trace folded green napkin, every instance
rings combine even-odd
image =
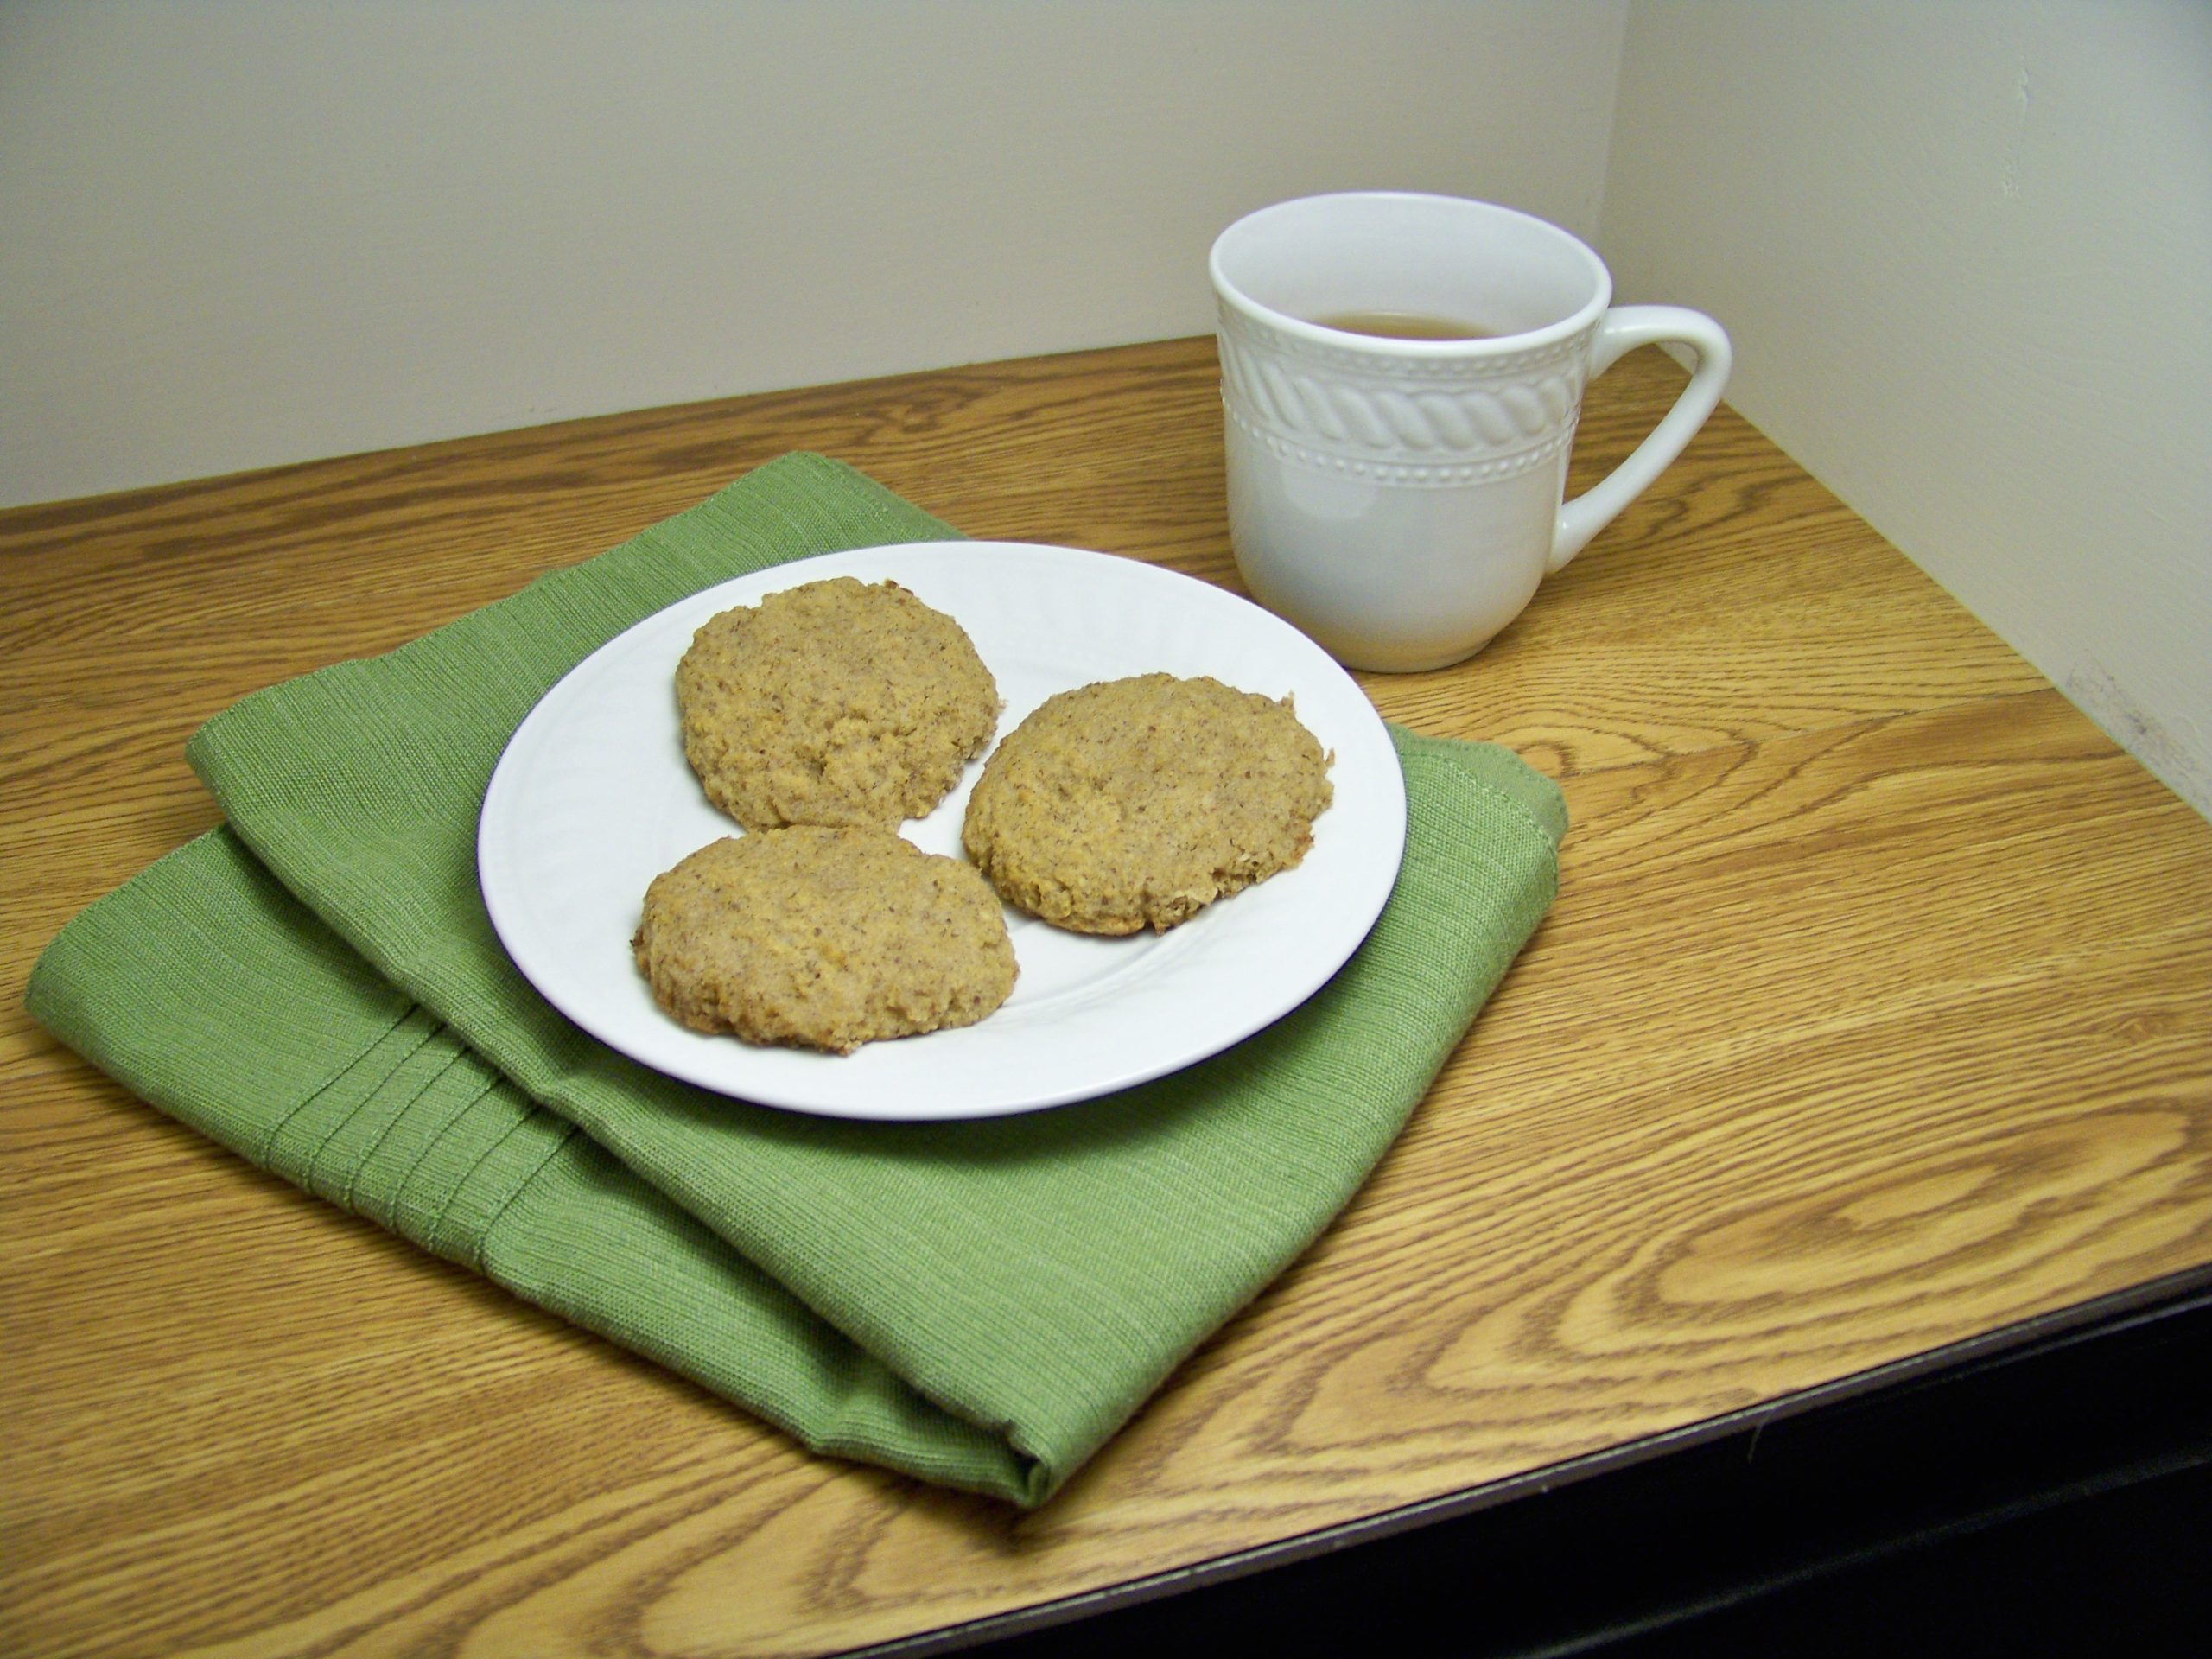
[[[569,667],[634,621],[707,585],[808,554],[956,533],[844,466],[794,454],[613,550],[378,658],[344,663],[249,697],[194,734],[188,755],[230,820],[88,908],[53,941],[31,979],[29,1007],[57,1036],[144,1098],[245,1156],[739,1402],[813,1447],[1033,1505],[1044,1500],[1128,1418],[1188,1352],[1291,1262],[1332,1218],[1382,1154],[1552,899],[1565,812],[1557,789],[1499,747],[1393,734],[1409,787],[1410,829],[1402,876],[1381,921],[1351,962],[1299,1010],[1208,1062],[1116,1096],[1031,1115],[956,1122],[878,1124],[810,1117],[728,1100],[651,1073],[584,1036],[537,996],[505,956],[483,911],[474,860],[477,812],[491,771],[517,723]]]

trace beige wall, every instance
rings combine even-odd
[[[1202,257],[1219,225],[1268,199],[1380,182],[1503,199],[1599,238],[1627,299],[1671,299],[1711,309],[1737,336],[1733,402],[2055,679],[2199,809],[2212,811],[2212,12],[2202,0],[1926,4],[1918,0],[743,0],[697,3],[16,0],[0,7],[0,505],[43,500],[638,406],[1200,331],[1211,326]]]
[[[0,7],[0,505],[56,499],[288,461],[762,389],[1206,331],[1212,319],[1203,263],[1213,232],[1238,213],[1284,195],[1378,181],[1499,198],[1595,234],[1626,0],[805,0],[560,3],[560,0],[143,3],[13,0]]]
[[[1950,590],[2201,810],[2212,816],[2212,5],[2091,0],[2061,4],[1770,3],[1636,0],[1630,13],[1600,238],[1626,298],[1680,300],[1724,318],[1738,349],[1729,400]]]

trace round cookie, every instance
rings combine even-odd
[[[676,673],[684,752],[710,800],[749,830],[797,823],[894,827],[903,819],[926,815],[956,784],[966,763],[989,744],[1001,705],[993,677],[959,625],[892,581],[870,584],[842,576],[801,585],[715,616],[697,631]]]
[[[1007,902],[1061,928],[1099,935],[1175,926],[1211,902],[1299,863],[1311,846],[1313,821],[1330,804],[1329,760],[1289,704],[1205,678],[1180,679],[1161,673],[1090,684],[1047,699],[1002,741],[987,762],[969,804],[963,836],[970,856]]]
[[[849,1052],[866,1042],[974,1023],[995,1010],[1012,990],[1017,969],[1001,905],[976,871],[957,860],[925,853],[890,830],[800,826],[723,839],[695,852],[649,884],[632,950],[659,1005],[686,1027],[709,1033],[729,1032],[748,1042]]]

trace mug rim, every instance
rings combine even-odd
[[[1525,351],[1565,340],[1593,326],[1611,303],[1611,281],[1609,268],[1593,249],[1570,232],[1542,218],[1502,204],[1434,192],[1389,189],[1365,189],[1321,193],[1283,199],[1243,214],[1217,234],[1209,253],[1207,270],[1217,296],[1250,321],[1294,338],[1317,344],[1412,359],[1475,359]],[[1360,334],[1326,327],[1262,303],[1229,279],[1222,267],[1224,245],[1253,222],[1290,209],[1355,200],[1433,202],[1477,209],[1524,224],[1558,240],[1586,264],[1594,281],[1592,298],[1568,316],[1541,327],[1509,334],[1465,340],[1419,340]]]

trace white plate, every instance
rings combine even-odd
[[[518,728],[489,783],[480,823],[479,874],[493,924],[517,966],[559,1011],[606,1044],[655,1070],[732,1096],[808,1112],[878,1120],[952,1119],[1013,1113],[1085,1099],[1169,1072],[1223,1049],[1289,1011],[1326,981],[1367,935],[1391,891],[1402,854],[1406,810],[1402,775],[1384,725],[1357,683],[1308,639],[1254,604],[1195,579],[1127,558],[1030,543],[963,542],[899,545],[821,556],[715,586],[643,620],[594,653],[556,684]],[[1274,697],[1294,693],[1297,715],[1333,755],[1333,795],[1304,862],[1162,934],[1108,939],[1074,935],[1007,912],[1020,973],[1008,1001],[978,1025],[869,1045],[849,1056],[759,1046],[686,1030],[658,1009],[629,949],[647,883],[702,845],[740,830],[708,803],[682,752],[672,676],[696,628],[715,613],[780,589],[836,575],[898,582],[964,626],[1006,700],[1001,736],[1051,694],[1094,681],[1154,671],[1212,677]],[[924,850],[956,856],[976,762],[938,810],[902,830]]]

